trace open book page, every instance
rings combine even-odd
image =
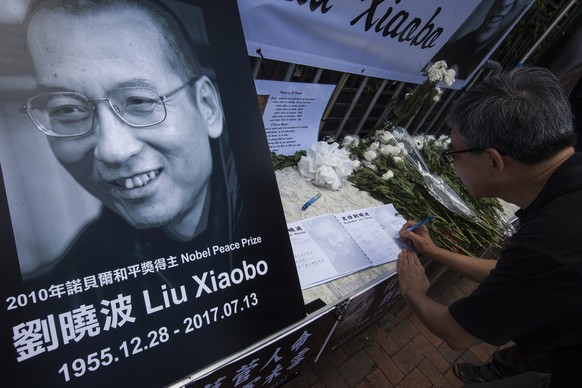
[[[301,287],[303,289],[317,285],[338,277],[341,275],[333,266],[321,248],[314,240],[310,234],[306,231],[301,222],[297,222],[288,224],[289,233],[292,244],[295,261],[299,276]]]
[[[364,253],[333,215],[328,214],[288,224],[293,251],[295,256],[300,280],[302,287],[315,285],[371,266],[370,261]],[[321,281],[306,281],[312,279],[317,276]],[[298,254],[303,255],[299,258],[304,262],[297,263]],[[306,232],[305,234],[298,234],[298,228]],[[310,238],[306,237],[306,233]]]
[[[368,209],[362,209],[340,213],[335,215],[336,218],[356,243],[366,255],[373,266],[380,265],[397,259],[398,253],[401,249],[398,244],[398,231],[405,221],[389,208],[385,211]],[[395,232],[392,227],[399,223],[398,229]],[[385,227],[380,224],[379,218],[383,218],[381,222],[385,225]]]
[[[399,214],[392,204],[386,204],[380,206],[372,207],[365,209],[370,212],[382,228],[391,238],[387,242],[384,249],[390,252],[386,254],[392,258],[388,261],[393,261],[397,260],[398,253],[403,249],[415,251],[414,247],[403,242],[399,235],[399,231],[406,222],[405,218]]]

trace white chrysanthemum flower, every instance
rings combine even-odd
[[[447,148],[449,147],[451,143],[451,139],[450,138],[446,138],[448,139],[445,139],[442,143],[443,148]]]
[[[353,147],[357,147],[359,144],[360,139],[359,138],[357,135],[347,135],[343,138],[342,145],[342,146],[348,148]]]
[[[441,70],[445,70],[447,69],[447,65],[446,61],[442,60],[438,60],[433,66],[438,69]]]
[[[442,78],[443,75],[441,70],[431,67],[427,72],[427,76],[429,81],[434,82],[439,82]]]
[[[371,143],[368,149],[369,150],[373,151],[377,151],[380,146],[380,143],[376,142],[372,142],[374,143]]]
[[[364,166],[374,171],[377,171],[377,166],[370,162],[366,160],[362,162]]]
[[[415,136],[413,139],[413,143],[414,145],[418,150],[422,150],[424,146],[424,139],[420,136]]]
[[[440,60],[435,63],[428,68],[427,73],[427,77],[429,81],[437,83],[443,81],[447,86],[451,86],[455,81],[455,77],[456,73],[454,69],[447,69],[446,61]],[[436,98],[435,101],[439,101]]]
[[[441,60],[442,61],[438,61],[428,68],[427,75],[429,81],[434,82],[440,82],[443,78],[445,76],[446,68],[447,70],[447,65],[445,61]]]
[[[451,142],[451,138],[446,135],[442,135],[436,140],[435,145],[436,146],[442,149],[448,148]]]
[[[403,158],[399,156],[394,156],[393,159],[394,162],[398,164],[403,162]]]
[[[382,131],[382,132],[378,137],[381,142],[385,144],[387,144],[391,142],[391,141],[395,139],[394,135],[391,132],[387,131]]]
[[[364,151],[363,155],[366,160],[371,162],[373,160],[377,158],[378,156],[377,152],[369,149],[365,151]]]
[[[455,81],[455,79],[456,73],[454,69],[449,69],[445,71],[443,75],[443,80],[446,86],[451,86]]]
[[[433,97],[433,101],[436,102],[438,102],[440,99],[443,92],[441,88],[437,86],[435,86],[436,95]]]
[[[379,151],[382,155],[387,156],[389,156],[398,155],[402,153],[402,149],[400,147],[391,145],[390,144],[386,144],[381,147]]]
[[[397,141],[402,139],[406,137],[407,136],[405,132],[398,130],[400,131],[395,131],[393,134],[394,137]]]
[[[394,177],[394,172],[390,170],[387,171],[387,172],[383,174],[381,178],[386,181],[387,181]]]
[[[352,161],[352,167],[354,171],[357,170],[358,170],[362,167],[362,163],[358,160],[357,159]]]

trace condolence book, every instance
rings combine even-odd
[[[356,210],[335,214],[328,214],[299,221],[288,224],[289,234],[302,289],[306,289],[369,267],[376,266],[396,260],[400,250],[406,247],[410,248],[400,240],[398,233],[405,221],[391,204]]]

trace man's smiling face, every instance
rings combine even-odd
[[[124,218],[129,223],[139,229],[171,225],[185,220],[198,222],[203,208],[212,167],[209,137],[220,136],[220,130],[209,130],[207,110],[217,108],[204,105],[204,97],[196,96],[197,91],[204,96],[204,87],[211,83],[204,76],[192,86],[188,86],[165,101],[168,116],[162,123],[142,128],[130,127],[119,119],[105,100],[94,104],[96,121],[93,131],[85,135],[69,138],[49,138],[50,145],[57,159],[83,187]],[[103,98],[109,91],[124,87],[147,86],[155,90],[161,95],[177,88],[187,81],[171,68],[164,49],[166,45],[163,36],[144,12],[133,9],[121,9],[114,13],[95,13],[79,17],[46,10],[40,11],[33,19],[29,29],[28,40],[38,82],[41,88],[53,91],[74,91],[93,99]]]

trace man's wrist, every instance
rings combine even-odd
[[[427,291],[423,291],[419,289],[412,289],[404,292],[402,295],[405,300],[410,303],[410,302],[415,301],[422,298],[428,296],[426,295]]]

